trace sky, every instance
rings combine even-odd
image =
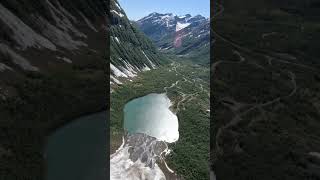
[[[125,11],[127,15],[130,20],[138,20],[148,15],[153,12],[164,13],[171,13],[179,15],[192,14],[190,15],[194,16],[199,14],[205,17],[209,17],[210,15],[210,0],[118,0],[120,5]]]

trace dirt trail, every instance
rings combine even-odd
[[[298,85],[297,87],[296,76],[292,71],[287,71],[290,77],[290,81],[292,85],[292,90],[288,95],[277,97],[268,101],[253,104],[249,104],[238,102],[232,98],[228,98],[220,99],[223,105],[227,106],[235,116],[226,124],[218,129],[216,136],[216,142],[215,146],[217,154],[221,154],[224,152],[220,146],[219,141],[224,130],[229,129],[239,124],[243,120],[243,116],[253,111],[254,110],[258,109],[262,116],[262,117],[266,118],[266,116],[264,108],[275,103],[280,101],[281,99],[288,98],[292,97],[297,91]],[[248,48],[242,46],[235,42],[229,40],[224,37],[213,30],[212,31],[215,37],[227,43],[238,50],[233,50],[233,53],[239,56],[240,61],[231,61],[219,60],[213,63],[211,67],[212,73],[214,74],[218,65],[222,63],[241,63],[247,60],[241,55],[240,51],[250,54],[259,55],[265,58],[270,66],[273,66],[272,61],[275,61],[296,66],[302,68],[313,70],[318,70],[314,68],[306,65],[288,61],[279,57],[278,57],[273,54],[267,54],[254,51]],[[246,110],[240,113],[240,109],[245,106],[249,106],[250,107]],[[255,64],[259,67],[264,68],[260,64]],[[225,10],[222,7],[223,11],[216,15],[220,15]],[[249,125],[253,122],[249,122],[248,125]]]
[[[210,98],[210,93],[206,90],[203,88],[203,84],[201,83],[205,83],[208,85],[210,84],[208,83],[203,80],[199,78],[191,78],[187,77],[183,74],[178,71],[178,67],[179,69],[182,65],[176,62],[175,62],[171,64],[172,66],[171,70],[175,72],[176,74],[181,76],[181,78],[182,79],[178,80],[170,86],[164,87],[165,94],[166,93],[168,93],[168,89],[176,88],[180,90],[181,91],[177,91],[181,97],[181,98],[179,101],[175,102],[176,106],[175,114],[176,113],[178,113],[181,109],[185,110],[184,104],[196,98],[196,96],[205,91]],[[197,89],[198,87],[200,91],[199,91],[195,93],[189,93],[183,92],[181,88],[177,85],[183,83],[189,83],[194,84],[194,85]]]

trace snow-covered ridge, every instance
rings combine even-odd
[[[177,22],[176,27],[176,32],[177,32],[189,26],[191,23],[183,23]]]
[[[143,24],[150,23],[155,25],[156,24],[167,27],[167,28],[175,30],[175,29],[178,31],[194,23],[202,21],[208,21],[207,18],[204,17],[200,15],[192,16],[189,14],[184,15],[180,16],[171,13],[167,13],[163,14],[154,12],[143,18],[137,21],[139,24]]]

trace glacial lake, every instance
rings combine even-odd
[[[179,137],[178,124],[178,119],[176,115],[170,110],[171,102],[169,98],[164,94],[159,94],[153,93],[142,97],[134,99],[130,101],[125,105],[124,110],[124,129],[131,133],[143,133],[147,135],[151,136],[163,141],[170,143],[177,141]]]
[[[107,134],[106,123],[108,116],[107,112],[101,112],[91,115],[82,117],[74,120],[70,123],[60,128],[48,137],[46,149],[47,169],[47,180],[107,180],[107,164],[108,156],[106,144],[107,144]]]

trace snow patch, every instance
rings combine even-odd
[[[145,67],[142,68],[142,71],[147,71],[151,70],[146,64]]]
[[[176,27],[176,32],[177,32],[189,26],[191,24],[189,23],[183,23],[177,22]]]
[[[110,157],[110,179],[113,180],[136,180],[141,179],[146,180],[150,179],[155,180],[164,180],[166,179],[164,174],[157,164],[155,164],[154,168],[147,167],[145,163],[142,163],[140,159],[135,162],[134,162],[130,159],[129,146],[124,146],[124,140],[123,143],[119,149],[113,154]]]
[[[62,60],[65,62],[70,63],[71,65],[72,61],[73,60],[68,59],[70,58],[57,56],[57,59]]]
[[[119,2],[115,2],[115,4],[119,10],[123,10],[122,9],[118,3]]]
[[[127,62],[123,60],[124,61],[121,61],[125,63],[125,67],[127,68],[121,67],[120,67],[125,74],[129,77],[134,77],[138,75],[136,75],[136,71],[134,71],[134,69],[132,65]]]
[[[110,79],[117,84],[122,84],[122,82],[117,79],[112,75],[110,75]]]
[[[118,37],[114,37],[114,38],[120,45],[120,41]]]
[[[144,55],[149,62],[153,69],[154,67],[154,70],[156,66],[155,65],[148,57],[143,50],[141,50]]]
[[[111,70],[116,77],[127,77],[125,78],[129,77],[121,71],[115,66],[111,63],[110,62],[110,66]]]
[[[116,14],[120,17],[124,17],[124,14],[121,13],[114,10],[112,10],[110,11]]]

